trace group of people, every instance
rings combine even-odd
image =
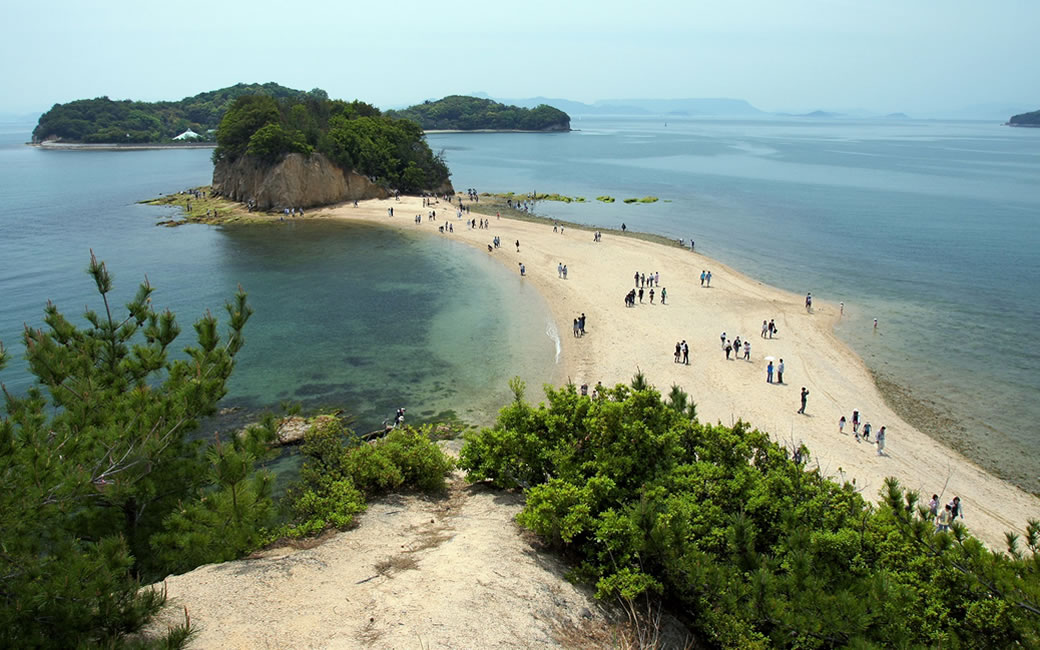
[[[721,337],[721,347],[725,354],[726,359],[730,361],[732,353],[732,359],[736,359],[742,355],[744,360],[750,361],[750,353],[751,347],[749,341],[742,341],[739,335],[733,340],[728,340],[726,332],[722,332]]]
[[[467,222],[471,229],[489,229],[489,220],[482,219],[478,220],[477,219],[473,219]]]
[[[471,201],[475,202],[479,202],[479,196],[476,190],[472,188],[468,188],[466,191],[468,196]]]
[[[674,353],[674,362],[689,365],[689,347],[686,341],[684,340],[676,343]]]
[[[636,272],[634,276],[636,288],[659,286],[659,272],[655,272],[648,275],[645,273]]]
[[[861,430],[861,412],[857,409],[852,411],[851,420],[851,424],[853,433],[857,442],[865,441],[869,443],[873,443],[877,445],[877,455],[884,455],[884,451],[887,431],[885,426],[881,426],[876,435],[875,440],[871,440],[872,425],[868,422],[862,420],[862,428]],[[848,421],[843,414],[839,420],[838,424],[839,428],[839,433],[844,434],[844,429]]]
[[[711,280],[712,278],[712,274],[710,270],[702,270],[700,278],[701,287],[710,287]]]
[[[579,317],[575,318],[573,322],[573,334],[575,338],[579,338],[584,336],[586,332],[585,331],[586,316],[583,312]]]
[[[645,295],[643,287],[641,287],[637,289],[631,289],[625,296],[625,303],[626,307],[634,307],[638,298],[639,303],[642,303]],[[667,290],[665,287],[661,287],[660,294],[661,304],[666,304]],[[650,303],[654,305],[655,293],[655,289],[650,287],[648,294]],[[564,279],[567,275],[564,273]]]
[[[556,233],[563,234],[564,228],[564,227],[557,222],[554,221],[553,232]]]
[[[594,234],[594,242],[601,242],[602,233],[600,231],[596,231]]]
[[[567,279],[568,272],[567,265],[563,265],[561,261],[558,265],[558,277],[562,279]]]
[[[778,330],[775,324],[774,319],[769,319],[768,322],[764,319],[762,323],[761,337],[766,338],[768,334],[768,338],[772,339],[774,335],[778,333]]]
[[[955,496],[948,504],[946,504],[944,509],[940,510],[940,498],[937,494],[933,494],[929,502],[929,514],[936,527],[934,531],[939,532],[948,531],[952,522],[959,518],[963,520],[964,516],[963,508],[959,496]]]

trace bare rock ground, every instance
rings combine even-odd
[[[274,548],[248,559],[203,567],[166,580],[169,601],[158,623],[183,621],[185,607],[197,632],[191,648],[534,648],[611,646],[611,623],[589,593],[564,580],[565,567],[547,552],[540,551],[512,520],[523,506],[520,495],[467,484],[458,472],[443,496],[408,495],[387,497],[371,503],[355,529],[328,536],[308,549]]]

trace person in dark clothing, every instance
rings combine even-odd
[[[803,386],[801,390],[801,406],[797,413],[804,414],[805,412],[807,401],[807,396],[810,394],[806,387]]]

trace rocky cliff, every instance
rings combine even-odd
[[[281,162],[271,165],[251,156],[242,156],[233,162],[221,161],[215,165],[212,184],[215,192],[229,199],[244,202],[252,200],[258,209],[307,208],[349,201],[388,197],[390,192],[370,181],[367,177],[351,171],[345,172],[322,155],[316,153],[308,156],[294,153],[286,156]]]

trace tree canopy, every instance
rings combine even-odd
[[[415,192],[437,188],[446,183],[450,175],[444,161],[433,153],[424,139],[422,129],[412,121],[385,116],[375,107],[360,101],[349,102],[309,96],[302,100],[286,98],[280,100],[264,95],[241,96],[226,112],[217,131],[217,148],[214,152],[214,162],[233,161],[247,153],[267,162],[275,162],[289,153],[321,153],[342,168],[377,178],[388,186],[407,192]]]
[[[151,143],[166,142],[189,129],[199,134],[201,140],[214,141],[213,130],[217,128],[223,115],[237,98],[248,95],[261,95],[277,99],[327,98],[326,92],[318,88],[308,92],[285,87],[272,82],[262,84],[239,84],[174,101],[147,102],[126,100],[117,101],[104,97],[77,100],[64,104],[56,104],[41,116],[33,134],[33,142],[39,142],[57,138],[64,141],[94,143]]]
[[[266,453],[271,428],[255,427],[229,440],[203,441],[189,437],[201,418],[214,412],[243,343],[243,328],[252,311],[241,292],[227,306],[227,333],[219,334],[217,319],[208,313],[194,324],[196,342],[184,349],[184,358],[171,360],[171,347],[181,332],[173,313],[156,311],[151,304],[152,287],[145,281],[121,315],[110,302],[112,278],[105,266],[92,257],[89,269],[100,297],[100,309],[85,312],[85,326],[76,325],[48,302],[44,329],[26,328],[23,338],[27,363],[38,382],[22,397],[5,392],[0,421],[0,585],[0,647],[82,647],[111,644],[142,626],[164,601],[161,593],[140,589],[140,585],[201,564],[234,558],[256,546],[274,513],[269,475],[253,468]],[[170,634],[182,640],[189,630],[184,625]],[[0,345],[0,368],[7,361]]]
[[[644,598],[664,604],[696,634],[698,646],[731,648],[932,647],[996,648],[1037,647],[1040,635],[1040,522],[1031,520],[1026,540],[1009,536],[1009,554],[990,552],[957,522],[949,532],[937,532],[926,509],[918,508],[917,496],[889,478],[881,490],[881,505],[870,505],[850,483],[836,483],[806,465],[807,449],[787,450],[742,422],[730,427],[697,423],[688,397],[675,386],[666,401],[639,374],[631,386],[619,385],[593,397],[579,395],[572,384],[558,390],[546,387],[547,402],[535,407],[523,402],[523,384],[514,383],[515,402],[502,410],[496,425],[467,440],[459,461],[472,480],[525,489],[527,502],[517,520],[573,559],[576,577],[595,584],[599,596],[641,602]]]
[[[388,116],[413,120],[425,130],[503,130],[566,131],[570,129],[570,118],[565,112],[544,104],[532,109],[506,105],[492,100],[468,96],[452,95],[436,101],[429,101],[401,110],[387,111]]]

